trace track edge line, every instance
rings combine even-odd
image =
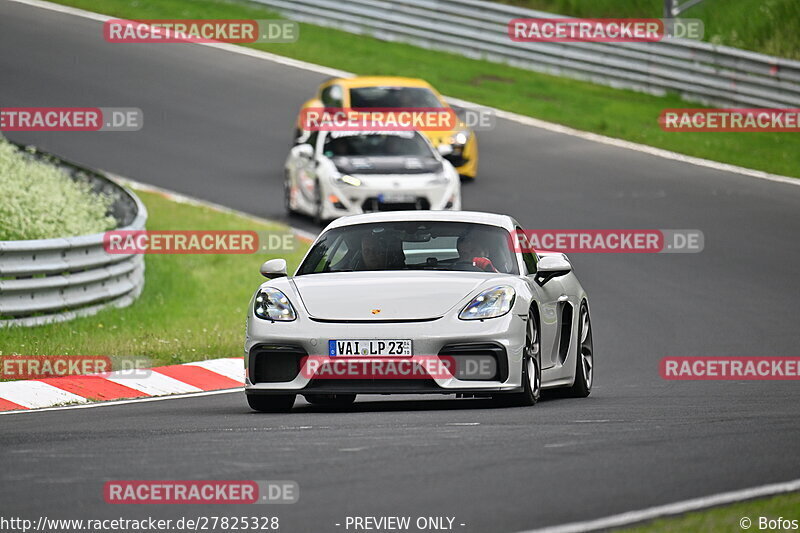
[[[800,478],[790,481],[759,486],[711,495],[638,510],[630,511],[597,519],[517,532],[520,533],[575,533],[611,529],[645,522],[658,518],[682,515],[687,513],[768,496],[772,496],[800,490]]]

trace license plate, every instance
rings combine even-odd
[[[355,340],[329,340],[329,356],[333,357],[338,356],[411,356],[411,340],[381,339],[359,339]]]
[[[417,198],[413,195],[398,193],[384,193],[378,195],[378,199],[380,203],[415,203]]]

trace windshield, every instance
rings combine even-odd
[[[370,133],[331,132],[325,141],[323,152],[326,157],[351,156],[361,156],[365,157],[378,156],[413,156],[417,157],[432,156],[432,150],[422,137],[416,132]]]
[[[429,88],[403,87],[365,87],[350,89],[350,108],[439,108],[444,106]]]
[[[462,222],[398,221],[394,222],[363,224],[335,228],[325,233],[314,246],[299,268],[297,275],[330,272],[421,270],[488,272],[519,274],[515,256],[511,248],[511,236],[507,231],[499,227]]]

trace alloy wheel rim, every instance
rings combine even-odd
[[[531,316],[528,321],[526,337],[526,369],[530,388],[535,398],[540,397],[541,377],[537,369],[536,358],[538,354],[538,331],[535,325],[533,316]]]
[[[581,327],[580,350],[581,363],[583,366],[584,376],[587,388],[591,388],[593,377],[593,344],[592,339],[591,324],[588,312],[584,307],[581,312]]]
[[[528,378],[530,388],[534,397],[538,399],[540,395],[540,376],[537,370],[535,361],[529,357],[526,364],[528,366],[526,367]]]

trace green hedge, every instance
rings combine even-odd
[[[68,237],[102,232],[116,227],[115,219],[107,214],[113,200],[108,196],[95,194],[88,183],[73,181],[62,169],[42,161],[35,160],[4,139],[0,137],[0,240],[20,240]]]

